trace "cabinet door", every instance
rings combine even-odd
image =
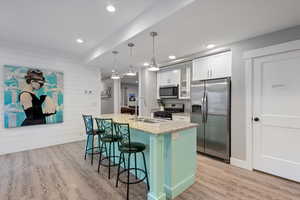
[[[175,70],[171,70],[159,72],[159,83],[160,87],[168,86],[173,85],[178,85],[180,81],[179,78],[180,80],[180,70],[178,69],[173,69]]]
[[[227,52],[212,56],[211,57],[209,62],[210,64],[210,77],[208,78],[212,79],[221,78],[231,76],[231,52]]]
[[[190,79],[191,63],[189,64],[185,64],[183,68],[181,69],[180,76],[179,95],[179,98],[182,99],[189,99],[190,97]]]
[[[193,66],[192,81],[205,80],[209,78],[209,72],[210,66],[209,61],[209,57],[204,57],[206,58],[201,58],[194,60],[193,61]]]

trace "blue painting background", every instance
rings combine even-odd
[[[18,66],[4,65],[4,128],[20,127],[25,118],[25,114],[21,104],[19,100],[19,95],[26,83],[24,78],[28,70],[33,68]],[[56,105],[56,114],[46,117],[47,124],[55,123],[59,123],[63,122],[63,72],[52,71],[48,70],[43,70],[39,69],[42,71],[45,78],[45,84],[40,90],[36,91],[36,96],[38,97],[41,95],[46,95],[52,98]]]

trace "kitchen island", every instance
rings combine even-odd
[[[136,120],[133,115],[121,114],[107,114],[96,117],[101,118],[112,118],[114,122],[125,123],[129,123],[131,134],[131,140],[144,143],[147,147],[145,153],[149,176],[150,190],[148,194],[148,200],[156,200],[173,199],[189,187],[195,182],[196,164],[196,130],[197,124],[193,124],[188,122],[183,122],[167,120],[156,120],[142,119]],[[143,168],[142,162],[138,162],[138,167]],[[142,173],[137,176],[143,177]]]

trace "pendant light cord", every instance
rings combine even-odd
[[[153,34],[152,38],[153,36],[153,58],[155,58],[155,37],[154,39],[155,36]]]

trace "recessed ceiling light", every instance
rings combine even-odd
[[[207,49],[211,49],[215,47],[215,45],[214,44],[210,44],[206,46]]]
[[[142,65],[147,66],[149,66],[149,64],[150,63],[146,62]]]
[[[171,55],[170,54],[169,59],[174,60],[172,59],[176,59],[176,56],[175,55]]]
[[[80,43],[84,43],[83,39],[79,38],[75,40],[77,41],[75,42],[82,44]]]
[[[115,12],[116,10],[116,8],[111,4],[110,4],[106,6],[106,10],[109,12]]]

